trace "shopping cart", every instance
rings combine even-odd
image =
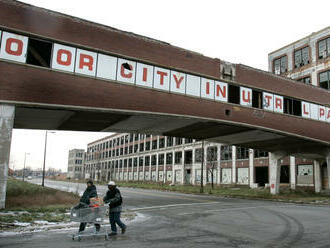
[[[108,206],[104,206],[90,207],[83,206],[83,207],[76,208],[72,208],[71,211],[70,216],[70,220],[74,222],[80,222],[96,224],[102,224],[108,210]],[[78,234],[73,234],[72,237],[73,240],[77,239],[80,242],[82,237],[90,237],[103,236],[107,241],[108,237],[107,232],[105,225],[103,227],[102,225],[100,231],[96,231],[95,226],[94,228],[94,232],[88,232],[86,231],[76,233]]]

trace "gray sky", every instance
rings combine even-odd
[[[267,56],[270,52],[321,29],[329,26],[329,16],[327,12],[330,8],[330,1],[318,0],[311,1],[301,0],[279,0],[273,1],[251,0],[233,0],[229,1],[217,0],[179,0],[154,1],[148,0],[127,0],[123,1],[101,0],[92,1],[88,0],[58,0],[54,1],[36,0],[21,0],[24,2],[110,26],[119,29],[139,34],[164,41],[180,47],[231,62],[244,64],[261,69],[267,70]],[[53,167],[66,170],[68,150],[74,148],[86,148],[87,143],[110,134],[94,133],[86,133],[59,132],[49,135],[48,152],[46,167]],[[11,162],[18,168],[23,166],[24,152],[31,152],[27,159],[27,166],[37,168],[42,166],[43,157],[44,131],[14,130],[11,155]]]

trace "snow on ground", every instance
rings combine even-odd
[[[34,221],[34,223],[15,222],[14,224],[20,226],[13,230],[8,231],[0,232],[0,238],[4,237],[15,236],[29,235],[30,234],[37,233],[45,231],[50,232],[48,231],[55,232],[66,232],[71,231],[69,232],[74,233],[78,231],[79,223],[75,222],[62,222],[56,223],[41,220],[37,221]],[[150,218],[145,215],[138,213],[135,219],[127,218],[123,218],[123,222],[129,225],[135,222],[140,222]],[[107,218],[102,225],[101,223],[101,227],[105,228],[109,233],[110,229],[109,221]],[[92,224],[89,224],[87,230],[88,231],[94,230]]]

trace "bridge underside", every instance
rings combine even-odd
[[[169,136],[199,139],[204,139],[209,141],[263,150],[271,152],[283,151],[291,155],[300,156],[313,159],[324,158],[327,148],[325,145],[298,137],[275,133],[265,130],[248,127],[237,124],[187,117],[183,117],[135,112],[113,111],[75,110],[44,108],[36,108],[21,106],[17,106],[16,109],[14,128],[60,130],[117,132],[140,133]]]

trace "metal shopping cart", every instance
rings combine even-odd
[[[108,210],[108,206],[104,206],[90,207],[83,206],[83,207],[76,208],[72,208],[71,211],[70,216],[70,220],[74,222],[80,222],[96,224],[102,224]],[[89,232],[85,231],[76,233],[78,234],[73,234],[72,237],[73,240],[78,239],[76,240],[81,241],[82,237],[90,237],[103,236],[107,240],[108,238],[107,231],[105,227],[106,226],[102,226],[99,232],[94,227],[94,232]]]

